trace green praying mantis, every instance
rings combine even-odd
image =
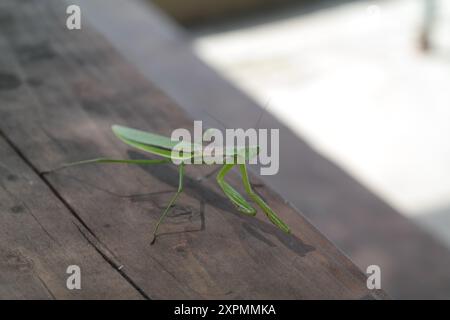
[[[194,144],[187,145],[182,143],[181,146],[185,147],[182,152],[174,153],[174,148],[181,145],[179,141],[174,141],[167,137],[152,133],[117,125],[112,125],[112,131],[117,137],[129,146],[160,157],[160,159],[118,159],[98,158],[70,163],[49,171],[45,173],[73,166],[92,163],[119,163],[143,165],[151,165],[173,163],[177,160],[178,172],[179,177],[177,190],[162,213],[154,229],[151,244],[155,243],[156,238],[159,227],[183,190],[183,181],[185,170],[185,166],[190,163],[199,164],[212,164],[204,162],[202,148]],[[265,202],[262,198],[253,191],[249,178],[246,162],[258,155],[259,151],[259,146],[247,146],[243,147],[235,147],[231,150],[224,150],[221,154],[222,160],[228,160],[220,162],[223,165],[217,175],[216,180],[222,191],[234,206],[242,213],[249,216],[255,216],[257,212],[255,208],[250,205],[245,198],[228,183],[224,179],[231,169],[237,165],[239,167],[244,188],[249,197],[257,204],[273,224],[286,233],[290,233],[290,229]]]

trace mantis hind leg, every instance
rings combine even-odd
[[[119,159],[99,158],[94,159],[86,160],[76,162],[68,163],[56,168],[41,172],[41,174],[47,174],[67,168],[75,166],[96,163],[100,163],[121,164],[135,164],[142,165],[165,164],[171,161],[168,159],[129,159],[131,160],[125,159]]]
[[[221,169],[216,177],[217,182],[221,188],[224,193],[229,199],[237,208],[241,213],[252,216],[256,215],[256,210],[233,188],[224,180],[225,175],[236,165],[234,164],[225,164]]]
[[[179,164],[179,181],[178,188],[176,192],[169,202],[167,206],[161,215],[155,227],[153,234],[153,238],[151,242],[151,246],[152,245],[154,244],[156,240],[156,236],[158,229],[160,225],[163,221],[168,213],[170,209],[174,204],[180,194],[183,190],[183,186],[184,168],[184,163]]]
[[[264,201],[264,200],[255,193],[252,189],[249,179],[246,164],[240,164],[239,166],[241,171],[242,179],[245,189],[247,193],[253,201],[257,203],[258,205],[263,211],[272,223],[278,227],[283,231],[290,234],[290,229],[276,214]]]

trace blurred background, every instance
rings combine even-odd
[[[128,60],[136,65],[143,74],[165,91],[194,118],[209,121],[202,110],[206,109],[229,127],[252,126],[266,105],[267,114],[261,127],[281,128],[281,169],[278,177],[266,177],[265,181],[300,211],[363,270],[372,263],[382,266],[382,286],[393,298],[450,298],[450,2],[445,0],[389,0],[367,1],[331,0],[214,0],[129,0],[92,1],[78,0],[93,25],[108,38]]]
[[[198,23],[197,18],[209,22],[211,26],[198,26],[192,30],[195,51],[200,57],[263,105],[269,103],[268,110],[319,151],[340,165],[401,212],[427,227],[450,247],[450,1],[426,0],[345,1],[299,1],[307,4],[281,8],[277,13],[271,12],[218,25],[199,12],[183,15],[182,9],[165,0],[156,2],[169,11],[188,25]],[[229,11],[257,6],[259,1],[222,1]],[[211,5],[211,14],[220,16],[220,6]],[[192,4],[203,4],[208,1],[192,0]],[[425,41],[423,34],[426,30],[429,35]]]

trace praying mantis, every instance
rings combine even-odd
[[[139,130],[118,125],[113,125],[112,130],[116,137],[128,145],[139,150],[158,156],[161,159],[117,159],[99,158],[69,163],[58,168],[51,170],[46,173],[73,166],[92,163],[119,163],[143,165],[148,165],[165,164],[176,161],[178,164],[178,188],[159,218],[153,232],[152,237],[151,244],[155,243],[156,238],[159,227],[183,190],[183,182],[185,170],[185,166],[193,160],[200,159],[200,161],[193,161],[194,164],[200,163],[204,165],[202,149],[192,144],[188,146],[191,152],[179,152],[178,154],[173,152],[174,148],[179,145],[179,141],[174,141],[167,137],[152,133]],[[254,192],[250,183],[246,162],[258,155],[259,151],[259,146],[247,146],[243,147],[235,147],[231,150],[227,150],[221,153],[225,161],[219,162],[223,165],[217,175],[216,180],[222,191],[239,212],[249,216],[255,216],[257,211],[253,206],[249,204],[245,198],[228,183],[224,179],[233,167],[239,166],[243,185],[246,192],[250,199],[257,204],[273,224],[286,233],[290,233],[290,229],[265,202],[259,195]]]

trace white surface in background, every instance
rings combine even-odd
[[[270,100],[269,110],[324,154],[335,161],[383,198],[408,215],[423,215],[444,209],[450,227],[450,43],[441,40],[450,39],[450,1],[441,0],[439,25],[434,42],[442,47],[429,56],[418,51],[418,36],[422,20],[422,0],[395,0],[391,1],[361,1],[265,24],[226,32],[198,36],[195,42],[196,52],[207,62],[263,104]]]

